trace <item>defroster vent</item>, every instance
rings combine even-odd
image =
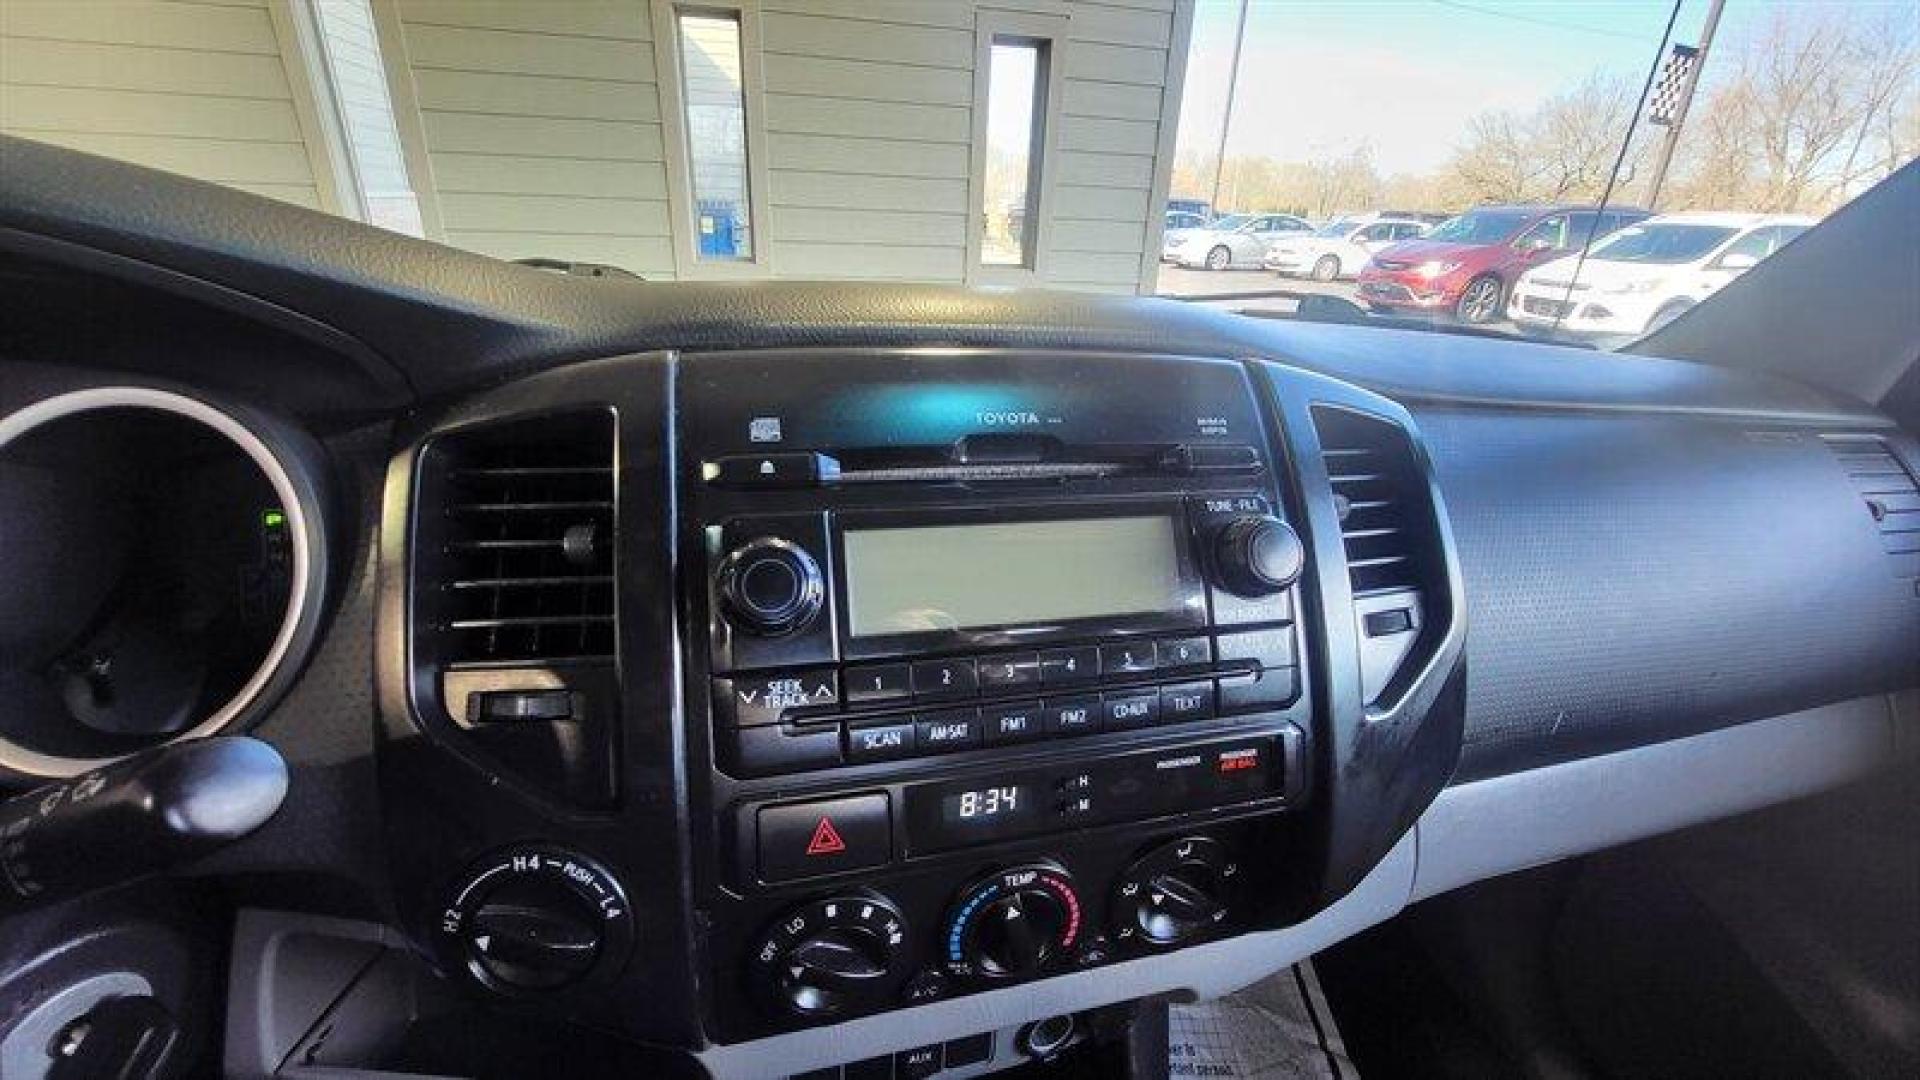
[[[416,634],[429,639],[431,662],[442,668],[611,660],[615,651],[615,554],[617,541],[615,419],[609,411],[589,411],[492,424],[442,435],[429,446],[422,473],[416,535]]]

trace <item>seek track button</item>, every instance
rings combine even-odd
[[[802,709],[827,710],[841,701],[837,674],[831,668],[822,670],[774,672],[759,676],[740,676],[714,679],[715,702],[722,720],[735,726],[747,727],[775,723]]]

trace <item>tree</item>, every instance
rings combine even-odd
[[[1470,119],[1465,137],[1442,172],[1444,182],[1470,202],[1595,201],[1603,194],[1635,105],[1634,85],[1628,80],[1595,72],[1569,91],[1553,96],[1525,116],[1508,111],[1486,112]],[[1622,171],[1621,183],[1632,181],[1638,156],[1633,154]]]

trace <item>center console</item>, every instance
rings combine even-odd
[[[691,538],[705,572],[706,714],[713,764],[708,793],[715,943],[720,1020],[729,1034],[747,1035],[925,1001],[1166,950],[1281,916],[1284,897],[1246,884],[1291,834],[1284,815],[1312,800],[1312,664],[1300,624],[1306,551],[1277,482],[1283,471],[1244,366],[1226,361],[1112,358],[1076,377],[1072,358],[855,355],[812,366],[755,354],[690,358],[681,377]],[[745,399],[740,386],[780,387]]]
[[[387,508],[401,520],[406,597],[382,625],[408,642],[388,689],[382,791],[416,825],[394,841],[395,879],[442,969],[494,996],[669,1044],[738,1043],[1156,956],[1309,917],[1349,889],[1391,848],[1445,780],[1459,749],[1458,585],[1439,501],[1409,419],[1388,401],[1266,362],[1137,354],[845,349],[630,357],[537,376],[441,417],[392,468]]]

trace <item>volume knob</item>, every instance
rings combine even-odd
[[[1249,598],[1270,595],[1284,590],[1298,580],[1304,568],[1304,549],[1296,532],[1284,521],[1268,515],[1245,515],[1234,518],[1217,532],[1213,547],[1220,585],[1236,595]]]
[[[777,636],[793,632],[809,623],[824,606],[825,584],[819,566],[810,554],[792,542],[774,537],[759,537],[740,545],[724,558],[716,573],[716,593],[728,621],[742,631],[759,636]]]

